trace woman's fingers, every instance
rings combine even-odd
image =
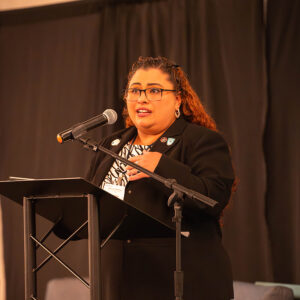
[[[135,175],[133,175],[129,177],[129,181],[133,181],[138,180],[140,179],[150,177],[144,173],[138,173]]]
[[[135,156],[128,159],[130,161],[134,163],[138,164],[138,161],[142,159],[140,158],[144,155],[137,155],[139,156]],[[126,170],[131,170],[134,168],[128,165],[124,168],[126,168]]]
[[[144,151],[143,155],[132,157],[129,160],[150,171],[153,172],[158,164],[162,154],[158,152],[148,152]],[[130,166],[126,166],[127,172],[129,176],[129,180],[132,181],[147,177],[150,177],[144,173],[141,173],[136,169]]]

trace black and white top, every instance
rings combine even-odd
[[[115,160],[107,175],[106,176],[100,186],[103,189],[105,189],[105,185],[108,184],[116,185],[121,186],[126,186],[129,180],[128,181],[128,176],[126,173],[126,168],[125,170],[126,165],[122,162],[118,160]],[[143,151],[148,151],[151,149],[151,145],[135,145],[128,142],[121,150],[118,154],[122,157],[128,159],[135,156],[144,154],[143,153]]]

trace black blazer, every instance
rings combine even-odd
[[[184,300],[191,300],[199,299],[226,300],[233,298],[231,266],[228,257],[221,243],[221,233],[219,221],[222,211],[229,201],[234,176],[228,146],[220,134],[201,126],[190,123],[181,118],[174,122],[171,126],[154,144],[151,151],[164,154],[154,172],[166,178],[173,178],[184,186],[197,191],[212,198],[219,203],[213,208],[205,207],[196,200],[185,199],[183,209],[183,226],[191,233],[190,237],[182,241],[182,250],[184,278]],[[174,299],[173,271],[175,270],[175,246],[173,237],[166,239],[140,239],[122,242],[112,242],[110,247],[102,253],[103,257],[103,295],[105,300],[121,300],[149,299],[163,300]],[[159,206],[171,218],[173,214],[173,210],[167,207],[167,200],[172,191],[148,177],[140,180],[129,182],[126,187],[124,200],[143,208]],[[113,163],[113,159],[107,155],[99,152],[94,159],[87,177],[96,185],[100,185]],[[100,144],[118,153],[126,143],[136,135],[136,127],[131,127],[120,131],[102,140]],[[173,143],[168,143],[162,137],[173,138]],[[112,142],[117,139],[121,140],[119,144],[114,146]]]

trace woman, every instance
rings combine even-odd
[[[197,201],[186,198],[183,205],[183,224],[190,232],[190,237],[182,240],[182,265],[184,273],[184,300],[228,300],[233,298],[231,266],[228,257],[221,243],[220,217],[230,198],[234,177],[230,156],[227,144],[217,131],[214,121],[208,116],[196,94],[191,87],[185,75],[179,66],[165,58],[140,57],[133,65],[128,77],[128,82],[124,98],[126,104],[124,110],[126,128],[103,140],[101,144],[135,163],[166,178],[174,178],[180,184],[212,198],[219,203],[213,208],[204,207]],[[140,300],[163,300],[174,299],[173,273],[175,269],[175,242],[173,238],[137,239],[121,242],[116,242],[102,254],[103,268],[102,274],[105,299]],[[171,217],[173,213],[171,208],[167,208],[167,200],[171,192],[161,184],[156,182],[143,173],[110,158],[102,153],[98,153],[93,162],[88,177],[92,182],[120,198],[141,207],[155,206],[159,205]],[[118,286],[113,286],[112,281],[117,282]],[[113,265],[117,258],[118,263]]]

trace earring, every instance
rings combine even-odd
[[[179,107],[176,111],[175,109],[175,117],[178,119],[179,118],[181,113],[180,114],[180,110]]]

